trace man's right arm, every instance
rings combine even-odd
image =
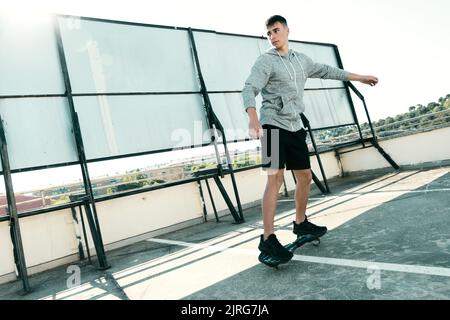
[[[257,116],[256,109],[256,102],[255,98],[266,85],[269,79],[271,70],[270,65],[264,61],[264,55],[260,56],[252,67],[250,76],[246,79],[245,85],[242,91],[242,95],[245,109],[249,116],[249,133],[252,138],[259,138],[262,134],[262,128]]]

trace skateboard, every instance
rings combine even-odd
[[[326,232],[318,235],[308,235],[300,236],[294,241],[284,246],[287,249],[291,252],[294,253],[295,250],[307,243],[312,242],[313,246],[318,246],[320,243],[320,239]],[[277,269],[279,265],[289,262],[291,260],[286,261],[282,261],[269,255],[261,252],[257,259],[262,263],[270,267]]]

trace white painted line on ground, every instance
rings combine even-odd
[[[341,195],[351,195],[366,194],[375,193],[373,194],[382,193],[393,193],[404,192],[404,194],[417,193],[441,192],[450,192],[450,188],[440,188],[438,189],[434,189],[414,190],[404,190],[400,189],[382,190],[377,190],[366,192],[343,192],[335,194],[338,196]]]
[[[388,271],[429,275],[439,276],[450,277],[450,268],[434,267],[415,265],[396,264],[367,261],[345,259],[329,258],[312,256],[294,255],[293,260],[306,262],[326,264],[338,266],[342,266],[359,268],[368,269],[376,269]]]
[[[366,195],[371,194],[392,193],[396,193],[403,192],[404,194],[403,195],[411,194],[416,193],[442,192],[450,192],[450,188],[440,188],[439,189],[435,189],[413,190],[404,190],[400,189],[396,190],[378,190],[366,192],[350,192],[352,191],[347,192],[343,191],[343,192],[334,193],[333,195],[329,195],[321,197],[310,197],[309,200],[325,200],[339,198],[340,196],[349,195]],[[277,201],[282,202],[287,202],[291,201],[292,202],[296,200],[294,199],[280,199]],[[318,203],[311,203],[311,205],[315,205]]]
[[[420,274],[438,276],[450,277],[450,268],[434,267],[415,265],[410,265],[386,263],[345,259],[329,258],[323,257],[298,255],[294,254],[293,260],[306,262],[358,268],[369,269],[375,269],[389,271],[408,273]],[[240,254],[251,255],[256,256],[260,254],[258,250],[249,249],[231,248],[226,246],[203,244],[199,244],[173,240],[155,238],[151,238],[146,240],[151,242],[176,245],[196,249],[200,249],[212,252],[221,252],[225,251]]]
[[[160,243],[165,244],[170,244],[184,247],[188,247],[194,249],[200,249],[212,252],[218,252],[229,251],[235,253],[243,254],[248,255],[255,255],[257,251],[249,249],[231,248],[226,246],[216,245],[212,245],[204,243],[200,244],[173,240],[154,238],[150,238],[145,241]]]

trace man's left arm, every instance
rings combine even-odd
[[[378,78],[370,75],[362,75],[353,73],[343,70],[339,68],[332,67],[328,65],[314,62],[312,59],[305,55],[304,56],[306,63],[306,69],[307,77],[314,78],[330,79],[344,81],[357,81],[373,86],[378,83]]]

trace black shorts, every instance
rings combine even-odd
[[[263,125],[263,136],[261,139],[262,148],[261,149],[262,168],[282,169],[286,167],[287,170],[297,170],[310,169],[310,164],[309,151],[306,142],[306,131],[303,129],[293,132],[270,125]]]

